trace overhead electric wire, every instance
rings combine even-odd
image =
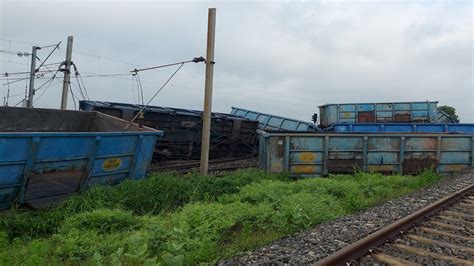
[[[34,99],[34,103],[36,103],[46,92],[48,88],[52,85],[53,85],[53,81],[55,80],[51,80],[51,82],[49,83],[47,87],[45,87],[41,94],[36,98]],[[57,82],[56,81],[55,85],[61,84],[63,82],[61,81]]]
[[[79,75],[80,83],[77,85],[84,89],[84,94],[88,99],[88,93],[86,89],[84,83],[83,78],[107,77],[119,79],[125,79],[125,77],[122,78],[121,76],[127,76],[131,73],[115,73],[113,74],[104,74],[84,75]],[[200,62],[205,62],[205,60],[202,56],[191,60],[175,63],[169,64],[146,68],[140,69],[135,68],[136,71],[143,71],[163,68],[176,65],[193,62],[197,63]],[[93,57],[97,57],[99,60],[102,59],[123,64],[135,66],[141,66],[137,64],[120,60],[111,58],[104,56],[95,55],[78,51],[74,51],[75,54],[80,54]],[[63,49],[59,47],[59,43],[55,45],[44,46],[36,44],[6,39],[0,39],[4,41],[13,42],[38,46],[42,48],[53,47],[61,52]],[[156,82],[142,80],[139,76],[137,82],[138,84],[146,83],[159,84]],[[202,79],[202,77],[193,76],[189,75],[185,75],[173,73],[173,78],[175,75],[180,76],[188,76],[193,78]],[[144,103],[144,96],[138,97],[142,99],[142,103]],[[25,80],[25,83],[28,78],[20,79],[17,81]],[[44,62],[42,62],[42,66],[49,65]],[[29,66],[29,65],[17,62],[12,62],[15,63],[21,64]],[[170,71],[158,70],[159,71],[169,72]],[[39,79],[43,77],[41,77],[35,77]],[[142,94],[143,92],[143,85],[142,88]]]
[[[143,71],[151,70],[155,69],[168,67],[188,63],[194,62],[195,63],[201,62],[205,62],[205,59],[202,57],[197,57],[191,60],[168,64],[151,67],[139,69],[135,69],[129,72],[136,73]]]
[[[128,128],[133,122],[142,112],[153,100],[165,87],[169,82],[176,74],[182,67],[184,64],[185,63],[181,63],[181,64],[176,70],[167,80],[160,88],[150,99],[147,103],[147,104],[142,106],[142,107],[124,129],[124,130],[128,129]],[[138,76],[138,73],[137,74]]]
[[[82,75],[79,75],[79,78],[82,84],[82,86],[84,89],[87,99],[89,99],[89,96],[86,88],[82,78]]]
[[[41,95],[38,96],[34,101],[35,104],[46,92],[48,88],[52,85],[54,80],[56,79],[53,78],[49,80],[50,82],[47,87],[44,88],[41,94]],[[55,84],[60,84],[63,82],[61,81],[60,81]],[[36,93],[39,90],[35,90]]]
[[[24,98],[14,105],[14,107],[16,107],[26,99],[28,97],[25,96]]]
[[[45,82],[37,88],[35,89],[34,89],[33,93],[35,93],[40,90],[46,85],[49,83],[50,83],[55,79],[57,74],[60,71],[58,70],[57,69],[56,73]],[[22,100],[15,105],[15,107],[23,101],[27,99],[28,96],[25,96]]]
[[[117,79],[125,80],[129,81],[127,77],[120,77],[123,76],[131,76],[134,74],[128,73],[126,74],[111,74],[103,75],[93,74],[84,76],[81,74],[82,77],[103,77]],[[160,85],[161,83],[156,82],[142,79],[142,83],[146,83]],[[86,73],[93,73],[91,72],[83,72]]]
[[[79,51],[75,50],[73,54],[78,54],[87,56],[101,59],[113,62],[132,66],[136,67],[142,65],[118,59],[112,58],[111,57],[93,54]],[[1,38],[0,37],[0,41],[4,41],[16,43],[32,45],[37,46],[44,48],[49,47],[39,44],[37,44],[29,42],[18,41],[9,39]],[[202,80],[202,77],[200,76],[184,74],[178,74],[178,76],[181,76],[196,79]],[[168,71],[160,70],[161,71],[169,73],[173,73]],[[64,49],[62,48],[58,48],[60,51]],[[147,81],[143,80],[141,81],[145,82]],[[50,45],[48,46],[52,46],[54,45]]]
[[[34,71],[36,71],[40,69],[49,58],[59,46],[61,43],[60,41],[55,47],[42,62],[38,57],[37,57],[41,62],[40,66]]]
[[[7,77],[5,76],[13,75],[28,74],[29,76],[30,72],[29,71],[25,71],[23,72],[7,72],[0,74],[1,75]],[[54,72],[51,70],[44,70],[42,71],[40,70],[35,73],[39,73]]]
[[[71,83],[69,83],[69,90],[71,94],[73,99],[74,109],[75,110],[77,110],[77,108],[75,100],[76,99],[78,100],[74,94],[72,88]]]
[[[139,90],[140,94],[139,96],[141,96],[141,103],[143,106],[144,102],[143,88],[142,86],[139,74],[137,73],[136,72],[135,76],[137,80],[139,86]]]
[[[80,74],[77,67],[74,63],[72,63],[73,69],[74,67],[76,81],[79,89],[80,93],[85,101],[86,98],[87,100],[89,99],[85,86],[84,87],[84,92],[83,89],[79,80],[78,76],[80,76]]]
[[[44,66],[58,65],[62,63],[63,62],[58,62],[54,63],[44,64]]]
[[[59,48],[59,44],[61,43],[60,41],[58,44],[54,44],[45,46],[40,46],[41,49],[52,47],[57,46],[55,47]]]
[[[54,75],[50,77],[49,80],[48,80],[38,87],[39,88],[34,89],[34,93],[35,92],[39,90],[45,86],[49,81],[50,83],[50,81],[55,79],[57,74],[60,71],[58,70],[53,74]]]
[[[14,42],[14,43],[25,44],[38,46],[42,46],[34,43],[19,41],[9,39],[1,38],[0,39],[1,41]]]
[[[24,96],[24,93],[18,93],[20,94],[9,95],[7,99],[19,96]],[[16,106],[24,100],[26,98],[23,98],[20,102],[13,106]],[[8,99],[6,102],[6,105],[4,106],[8,106]],[[1,97],[5,99],[7,97],[3,96],[5,97]]]
[[[0,53],[5,53],[17,55],[21,52],[14,52],[2,50],[0,50]]]
[[[76,94],[75,94],[78,100],[79,100],[80,96],[82,100],[85,100],[85,96],[81,90],[77,87],[77,85],[71,82],[72,83],[70,83],[72,87],[70,87],[76,91]]]
[[[83,100],[86,100],[86,97],[81,87],[79,86],[81,85],[77,85],[73,83],[70,83],[77,89],[78,89],[79,92]]]
[[[118,74],[105,74],[89,75],[84,75],[86,76],[80,75],[85,78],[94,77],[106,77],[123,76],[128,76],[132,75],[130,73],[124,74],[125,73],[122,73]]]
[[[9,97],[15,97],[20,96],[25,94],[23,93],[19,93],[17,94],[9,95]],[[2,97],[5,98],[5,97],[6,96]]]
[[[0,62],[9,63],[15,64],[26,65],[28,66],[30,64],[18,62],[13,61],[1,60],[0,58]]]
[[[82,52],[75,50],[74,53],[76,54],[88,56],[97,58],[109,61],[132,66],[140,66],[140,64],[133,63],[118,59],[111,58],[106,56],[98,55]],[[117,76],[116,79],[119,76],[124,76],[129,74],[107,74],[105,75],[88,75],[83,77],[107,77],[110,75],[110,77]],[[43,45],[33,43],[18,41],[7,39],[0,39],[0,40],[17,43],[33,45],[37,46],[41,46]],[[179,74],[176,76],[181,76],[196,79],[202,80],[201,76],[183,74]],[[140,80],[144,83],[149,83],[158,84],[157,82],[153,82],[144,80]],[[172,73],[173,72],[162,70],[158,70],[160,71],[168,73]],[[58,50],[60,51],[63,49],[59,47]],[[20,64],[24,64],[22,63],[17,63]],[[23,65],[27,65],[29,64],[25,64]],[[171,64],[169,65],[173,65],[175,64]],[[16,63],[18,62],[13,62]],[[175,63],[178,64],[180,63]]]
[[[7,85],[15,83],[20,81],[29,79],[29,77],[24,77],[26,78],[21,78],[14,81],[8,82],[3,84],[3,85]]]
[[[132,74],[131,81],[132,89],[133,101],[136,105],[137,102],[135,92],[135,80],[133,75]]]

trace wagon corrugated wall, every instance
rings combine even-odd
[[[443,124],[435,123],[349,123],[345,124],[337,124],[327,129],[339,133],[385,133],[389,132],[394,133],[455,133],[474,134],[474,123],[447,123]]]
[[[259,129],[264,130],[294,131],[305,131],[310,132],[319,131],[319,129],[314,123],[294,119],[255,111],[250,110],[237,107],[231,107],[232,109],[231,114],[234,115],[257,121],[259,122]]]
[[[287,172],[291,176],[318,176],[333,173],[350,173],[358,169],[365,171],[391,173],[414,174],[428,168],[433,168],[439,173],[445,174],[462,170],[474,166],[474,136],[459,134],[334,134],[296,133],[283,133],[261,132],[260,143],[260,167],[268,172],[277,173]]]
[[[428,102],[402,102],[380,103],[356,103],[334,104],[327,104],[319,106],[320,114],[320,127],[328,127],[334,124],[341,123],[388,123],[392,122],[397,123],[436,123],[438,113],[436,101],[432,102],[426,101]]]
[[[149,128],[141,128],[133,124],[125,131],[128,122],[111,116],[95,112],[84,112],[60,110],[0,107],[0,161],[0,209],[8,208],[13,204],[21,204],[26,203],[34,207],[45,207],[58,201],[77,191],[99,184],[116,184],[128,178],[137,179],[145,177],[149,166],[157,138],[164,132]]]

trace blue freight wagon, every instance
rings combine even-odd
[[[269,130],[292,131],[319,131],[318,127],[314,123],[293,119],[279,116],[258,112],[237,107],[232,107],[231,114],[237,116],[243,117],[248,119],[253,120],[259,121],[259,129],[264,130]]]
[[[433,124],[427,123],[348,123],[346,124],[337,124],[331,127],[327,128],[328,131],[332,131],[340,133],[451,133],[474,134],[474,123],[448,123],[444,124],[434,123]]]
[[[261,169],[273,173],[287,173],[291,176],[297,177],[326,175],[330,173],[351,173],[357,170],[373,172],[411,174],[415,174],[427,168],[434,168],[439,174],[445,174],[463,170],[474,166],[474,135],[458,134],[416,134],[412,133],[404,134],[343,134],[331,133],[325,134],[315,133],[261,132],[259,162]]]
[[[346,123],[431,123],[435,123],[437,120],[438,109],[437,111],[437,102],[425,101],[427,102],[401,102],[379,103],[356,103],[334,104],[327,104],[319,106],[320,114],[320,127],[325,128],[335,124]]]
[[[46,207],[68,196],[77,191],[82,190],[94,185],[116,184],[128,178],[133,179],[139,179],[145,177],[150,163],[157,138],[161,136],[164,132],[132,124],[126,132],[124,129],[128,122],[111,116],[95,112],[88,112],[42,109],[0,107],[0,209],[8,208],[13,204],[27,204],[36,208]]]

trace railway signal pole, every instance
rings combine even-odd
[[[61,105],[61,109],[67,109],[67,98],[69,89],[70,79],[70,71],[72,54],[73,36],[68,36],[67,46],[66,53],[66,57],[64,73],[63,88],[62,92]]]
[[[208,15],[208,24],[207,47],[206,61],[205,92],[203,119],[202,137],[201,146],[200,172],[203,176],[208,174],[209,153],[210,143],[211,113],[212,105],[213,75],[214,63],[215,34],[216,12],[216,8],[209,8]]]

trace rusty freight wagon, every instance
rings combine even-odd
[[[415,174],[427,168],[433,168],[439,173],[444,174],[458,171],[474,166],[474,135],[468,134],[457,134],[435,133],[424,134],[412,133],[395,133],[377,134],[323,133],[279,132],[261,132],[259,160],[260,168],[273,173],[287,173],[291,176],[319,176],[331,173],[351,173],[356,170],[389,173]]]
[[[428,101],[424,102],[406,102],[372,103],[355,103],[333,104],[327,104],[319,106],[320,116],[320,127],[325,128],[335,124],[346,123],[434,123],[438,122],[438,116],[437,101]]]
[[[144,178],[148,170],[157,138],[162,135],[162,131],[144,127],[142,128],[132,124],[125,132],[124,128],[129,122],[107,115],[96,112],[87,112],[31,108],[0,107],[0,209],[8,208],[13,204],[27,204],[34,207],[45,207],[62,199],[75,192],[95,185],[116,184],[128,178],[137,179]]]
[[[147,106],[143,112],[144,118],[143,125],[165,131],[165,135],[160,140],[157,144],[155,151],[155,158],[163,160],[166,159],[196,159],[200,158],[202,120],[202,112],[194,110],[164,107],[154,106]],[[211,130],[210,159],[235,158],[255,156],[258,151],[258,138],[257,134],[258,122],[232,115],[219,113],[212,113]],[[80,101],[80,110],[96,111],[111,115],[129,121],[140,111],[143,105],[95,101]]]
[[[249,119],[259,121],[259,129],[264,130],[292,131],[307,131],[312,132],[319,131],[318,127],[314,123],[294,119],[255,111],[250,110],[237,107],[232,107],[231,114]]]

